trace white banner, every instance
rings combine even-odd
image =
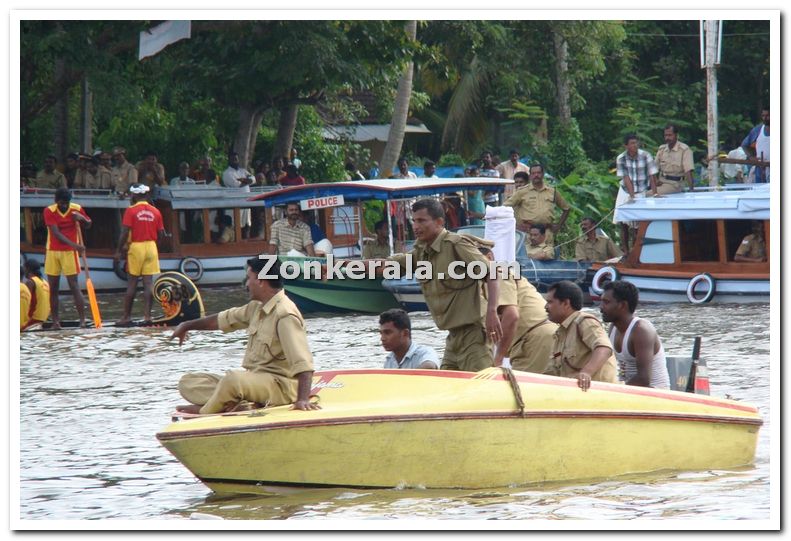
[[[139,49],[139,60],[156,54],[169,45],[183,39],[189,39],[191,36],[191,21],[167,21],[151,29],[140,32]]]
[[[344,205],[344,199],[343,195],[338,195],[334,196],[330,196],[312,199],[302,200],[300,202],[301,210],[313,210],[323,208],[335,207]]]

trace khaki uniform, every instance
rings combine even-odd
[[[131,185],[136,183],[138,179],[137,169],[128,161],[123,164],[124,165],[113,167],[111,172],[111,176],[113,184],[117,193],[122,194],[126,193]]]
[[[549,321],[545,309],[546,300],[524,277],[501,279],[498,307],[512,305],[517,307],[519,314],[519,319],[508,354],[512,367],[518,370],[539,373],[543,373],[549,368],[554,340],[554,335],[558,325]]]
[[[248,337],[246,350],[241,370],[230,370],[222,377],[213,374],[195,373],[183,375],[179,383],[179,392],[189,402],[202,406],[200,413],[216,413],[222,411],[226,403],[244,400],[261,404],[282,405],[296,401],[298,386],[296,376],[301,372],[313,372],[313,358],[308,346],[304,320],[296,306],[281,290],[265,304],[254,300],[243,306],[229,309],[218,314],[218,326],[224,332],[246,329]]]
[[[32,187],[55,189],[62,187],[67,187],[67,182],[65,176],[59,171],[55,170],[51,173],[46,173],[45,169],[38,172],[35,180],[29,184]]]
[[[364,241],[362,253],[362,259],[386,258],[390,256],[390,249],[389,244],[380,245],[377,241],[368,239],[367,241]]]
[[[535,189],[531,183],[518,190],[505,201],[504,205],[513,207],[516,221],[521,224],[532,223],[549,225],[553,223],[556,208],[567,210],[571,207],[555,189],[545,185],[539,190]]]
[[[93,175],[88,171],[80,180],[84,183],[81,187],[88,189],[111,189],[113,185],[110,171],[103,167],[100,167],[95,175]],[[75,184],[76,186],[77,179],[75,179]]]
[[[744,238],[736,252],[736,255],[754,258],[766,258],[766,248],[764,239],[751,233]]]
[[[623,255],[622,251],[618,248],[610,238],[601,236],[596,236],[594,240],[590,240],[587,235],[577,240],[575,247],[575,259],[585,261],[605,261],[615,257],[619,257]]]
[[[669,149],[667,144],[661,145],[657,152],[655,161],[659,169],[657,193],[662,194],[675,193],[683,191],[688,184],[686,177],[686,173],[694,170],[693,153],[689,147],[685,144],[677,141],[673,149]],[[667,178],[668,175],[673,178]]]
[[[84,189],[88,187],[87,184],[88,179],[91,175],[88,173],[87,169],[82,169],[80,168],[76,170],[73,184],[72,188],[77,188]]]
[[[420,261],[429,262],[432,268],[432,279],[418,281],[437,328],[449,331],[441,369],[475,371],[491,367],[493,362],[492,352],[486,336],[485,321],[481,316],[483,300],[481,296],[478,281],[471,278],[455,279],[448,277],[448,266],[455,261],[467,262],[480,261],[489,269],[489,262],[480,252],[474,242],[462,236],[443,229],[430,246],[418,241],[411,253],[414,270]],[[395,254],[388,259],[398,263],[402,268],[406,268],[406,254]],[[456,267],[456,272],[462,273],[464,269]]]
[[[593,351],[596,347],[603,346],[610,349],[610,356],[598,371],[593,375],[590,380],[617,383],[617,366],[612,345],[602,325],[595,316],[575,311],[562,322],[555,332],[550,367],[546,373],[563,377],[576,377],[589,360]]]
[[[555,255],[554,246],[553,246],[545,241],[537,246],[535,246],[528,244],[527,249],[527,256],[534,259],[555,259]]]

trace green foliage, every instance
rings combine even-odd
[[[447,153],[441,155],[437,163],[437,167],[452,166],[465,166],[465,160],[458,154]]]
[[[576,120],[572,118],[568,126],[564,126],[558,123],[554,124],[547,150],[548,160],[546,167],[553,172],[554,175],[563,177],[567,175],[576,168],[587,161],[582,145],[582,135],[577,124]]]
[[[367,231],[373,234],[375,231],[374,225],[379,221],[385,218],[385,202],[377,200],[363,202],[363,208],[364,220]]]
[[[339,181],[345,179],[345,154],[343,144],[325,141],[322,136],[323,123],[313,107],[302,106],[299,110],[296,130],[294,136],[294,147],[298,149],[299,155],[302,161],[301,172],[308,182],[320,182]]]

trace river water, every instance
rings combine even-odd
[[[694,336],[703,336],[702,354],[708,361],[712,395],[737,399],[757,406],[763,419],[754,465],[740,470],[666,473],[580,484],[505,487],[495,490],[368,490],[334,489],[308,490],[281,496],[215,496],[156,441],[155,434],[168,424],[175,404],[182,403],[176,384],[181,374],[190,371],[222,372],[241,364],[246,335],[242,332],[225,334],[218,332],[192,333],[183,348],[168,340],[171,331],[159,329],[117,329],[25,333],[21,336],[19,429],[19,519],[166,519],[213,518],[236,519],[581,519],[675,519],[689,522],[704,520],[770,520],[770,377],[779,377],[779,366],[770,371],[768,305],[726,306],[642,306],[637,313],[653,321],[669,354],[689,354]],[[307,326],[316,369],[379,368],[384,361],[375,315],[308,317]],[[413,314],[413,339],[442,350],[445,334],[436,329],[428,313]],[[238,288],[203,291],[208,314],[246,301],[246,294]],[[116,320],[120,314],[121,295],[100,296],[104,320]],[[70,317],[71,301],[61,302],[64,320]],[[134,312],[140,318],[139,297]]]

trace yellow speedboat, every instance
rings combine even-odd
[[[476,373],[433,370],[346,370],[315,372],[312,392],[321,404],[321,410],[301,411],[282,406],[251,411],[177,419],[156,437],[200,480],[217,492],[268,492],[290,487],[368,487],[482,488],[607,477],[652,471],[722,469],[750,464],[754,458],[761,419],[756,408],[736,401],[695,394],[595,382],[587,393],[578,388],[575,380],[493,368]]]

